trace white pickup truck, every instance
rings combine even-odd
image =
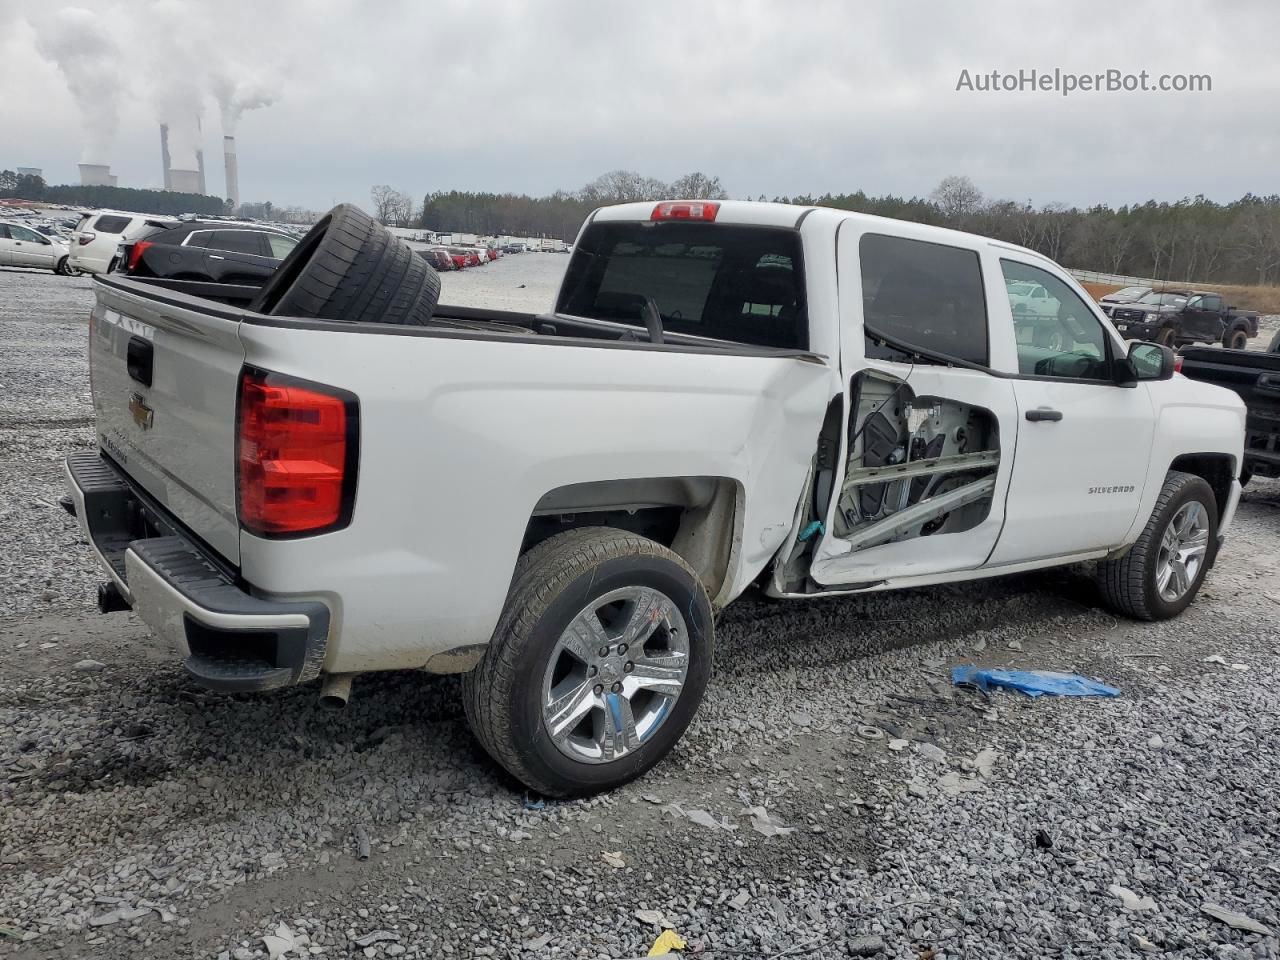
[[[691,721],[711,675],[714,613],[754,585],[775,598],[806,598],[953,582],[1095,560],[1103,599],[1118,610],[1148,620],[1176,616],[1195,596],[1237,508],[1245,410],[1235,393],[1180,377],[1167,347],[1126,341],[1064,270],[1032,251],[977,236],[830,209],[765,203],[684,201],[602,207],[581,228],[554,310],[537,316],[435,306],[428,277],[406,262],[390,269],[391,247],[355,208],[339,207],[287,259],[250,309],[135,280],[100,277],[90,324],[91,371],[100,451],[67,460],[71,505],[111,579],[99,590],[103,609],[128,605],[176,650],[194,680],[216,690],[253,691],[320,679],[323,697],[345,703],[353,674],[394,668],[463,674],[467,716],[486,750],[529,787],[557,797],[608,789],[643,773],[669,751]],[[1015,316],[1007,289],[1037,283],[1060,304],[1054,318]],[[413,313],[402,283],[424,292],[434,312]],[[324,260],[328,287],[302,274],[308,257]],[[367,262],[333,257],[369,243],[381,245]],[[371,297],[399,314],[399,323],[378,322]],[[363,276],[343,295],[344,269]]]

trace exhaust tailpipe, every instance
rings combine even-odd
[[[323,679],[320,694],[320,702],[322,706],[337,710],[344,709],[349,699],[355,674],[349,673],[342,674],[326,674]]]

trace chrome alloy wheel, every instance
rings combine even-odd
[[[1210,532],[1208,514],[1200,502],[1193,500],[1186,503],[1176,512],[1162,536],[1156,570],[1156,586],[1161,598],[1167,602],[1175,602],[1185,595],[1197,580],[1206,560]]]
[[[602,595],[583,608],[566,627],[552,652],[543,680],[543,725],[558,749],[574,761],[605,764],[638,750],[670,716],[686,680],[689,663],[689,638],[686,620],[672,600],[656,589],[631,585]]]

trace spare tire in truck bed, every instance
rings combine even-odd
[[[250,305],[250,310],[264,314],[361,322],[420,325],[429,323],[438,300],[440,280],[434,269],[405,243],[354,205],[341,203],[326,214],[279,265]]]

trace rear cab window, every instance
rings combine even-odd
[[[800,238],[794,229],[738,225],[644,221],[593,223],[575,247],[556,308],[558,313],[644,327],[644,308],[649,297],[656,303],[665,330],[747,344],[788,349],[809,349]]]

